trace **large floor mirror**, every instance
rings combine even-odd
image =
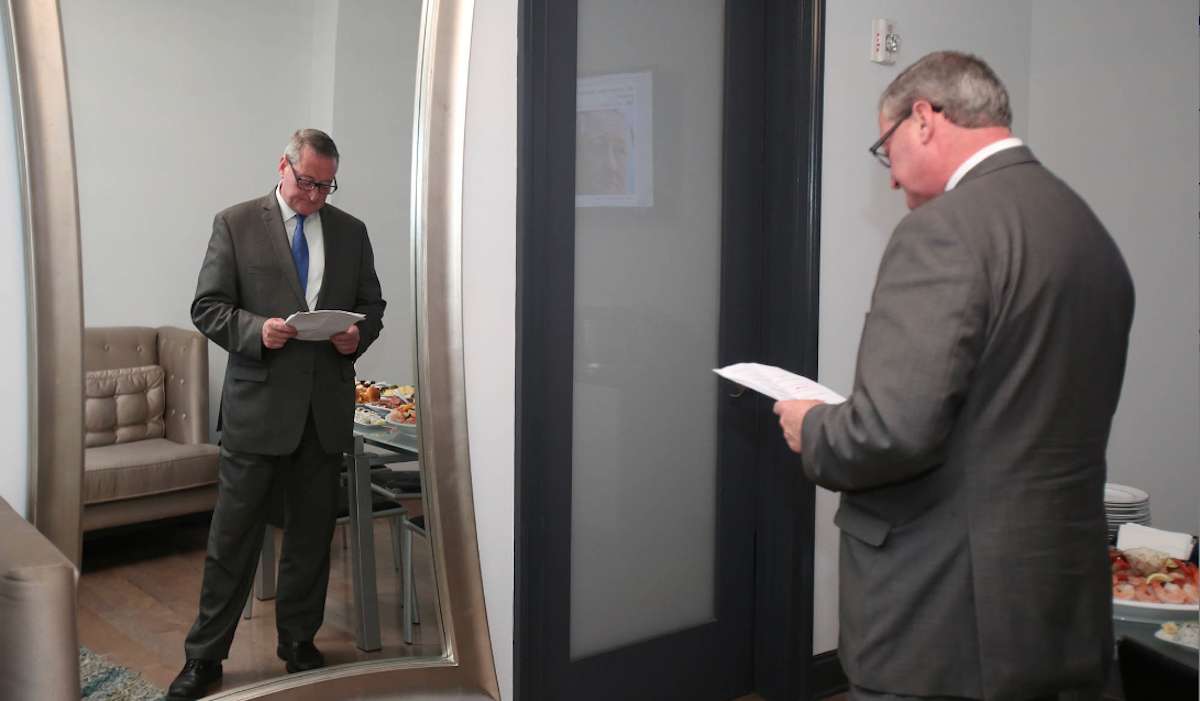
[[[164,689],[184,661],[183,639],[195,616],[215,482],[218,416],[228,353],[195,332],[189,310],[216,211],[273,192],[287,139],[296,128],[315,127],[331,134],[341,154],[332,204],[366,222],[387,307],[381,336],[354,365],[363,405],[399,404],[356,423],[354,449],[344,456],[342,524],[333,541],[324,623],[315,640],[329,663],[324,669],[287,675],[275,654],[273,531],[265,530],[258,572],[215,698],[385,698],[451,689],[460,698],[497,698],[496,681],[483,604],[468,463],[461,349],[459,234],[462,151],[472,0],[393,0],[170,3],[144,0],[7,0],[27,198],[38,372],[33,382],[37,422],[31,483],[34,522],[81,565],[78,615],[81,644]],[[98,378],[148,367],[162,388],[134,409],[164,428],[143,438],[92,426]],[[401,410],[415,394],[415,424]]]

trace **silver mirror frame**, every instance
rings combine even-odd
[[[57,3],[51,0],[9,0],[5,6],[17,144],[25,236],[28,315],[29,400],[28,404],[29,430],[28,519],[78,566],[81,558],[81,497],[83,466],[83,441],[82,282],[75,166],[63,44]]]
[[[425,0],[414,127],[413,250],[421,459],[444,651],[440,658],[382,660],[343,665],[254,684],[210,697],[228,701],[248,699],[500,699],[484,602],[468,450],[462,327],[461,219],[466,106],[473,0]],[[61,19],[56,0],[7,0],[27,236],[31,362],[30,413],[30,520],[78,564],[81,550],[80,503],[83,457],[82,423],[82,284],[77,190]]]

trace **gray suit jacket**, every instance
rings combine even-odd
[[[320,441],[326,452],[343,452],[352,449],[355,372],[353,362],[380,335],[384,305],[365,224],[328,203],[319,210],[323,232],[326,267],[316,307],[360,312],[367,316],[358,324],[362,340],[354,356],[342,356],[329,341],[311,342],[292,340],[276,351],[264,348],[260,332],[266,319],[308,309],[290,251],[274,189],[267,196],[238,204],[217,214],[191,308],[193,322],[204,335],[229,352],[221,402],[222,444],[230,450],[271,455],[290,454],[298,445],[311,407]]]
[[[1027,147],[998,152],[972,169],[955,189],[914,210],[899,224],[885,250],[861,341],[853,391],[845,404],[818,406],[805,417],[802,436],[804,473],[815,483],[843,493],[835,522],[842,530],[840,556],[840,658],[853,684],[899,694],[1015,699],[1102,683],[1111,657],[1111,594],[1103,503],[1107,441],[1122,382],[1133,307],[1132,278],[1113,240],[1085,203],[1072,190],[1038,163]]]

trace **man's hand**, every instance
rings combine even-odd
[[[264,324],[262,330],[262,341],[264,346],[269,349],[278,349],[283,347],[287,341],[296,336],[298,332],[295,327],[285,323],[284,319],[280,318],[270,318]]]
[[[349,327],[346,331],[331,336],[330,339],[338,352],[344,355],[352,355],[358,348],[360,340],[360,334],[358,326],[355,324]]]
[[[801,453],[802,448],[801,444],[803,420],[808,412],[814,407],[824,403],[818,400],[788,400],[776,402],[773,408],[774,413],[780,417],[779,423],[783,431],[783,436],[788,446],[793,452]]]

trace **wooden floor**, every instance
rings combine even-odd
[[[165,689],[184,663],[183,641],[197,613],[208,523],[206,519],[191,519],[85,537],[78,609],[80,643],[113,662],[135,671],[160,688]],[[414,537],[413,557],[421,625],[414,627],[414,646],[402,642],[398,575],[393,568],[390,528],[386,519],[375,519],[375,538],[381,626],[382,651],[363,654],[354,643],[349,551],[343,549],[341,535],[335,533],[325,622],[315,640],[330,665],[401,656],[435,656],[440,654],[440,634],[435,617],[434,586],[427,539]],[[254,601],[252,618],[240,622],[229,657],[224,664],[224,690],[283,675],[283,664],[275,655],[274,601]],[[419,514],[419,499],[407,505]]]

